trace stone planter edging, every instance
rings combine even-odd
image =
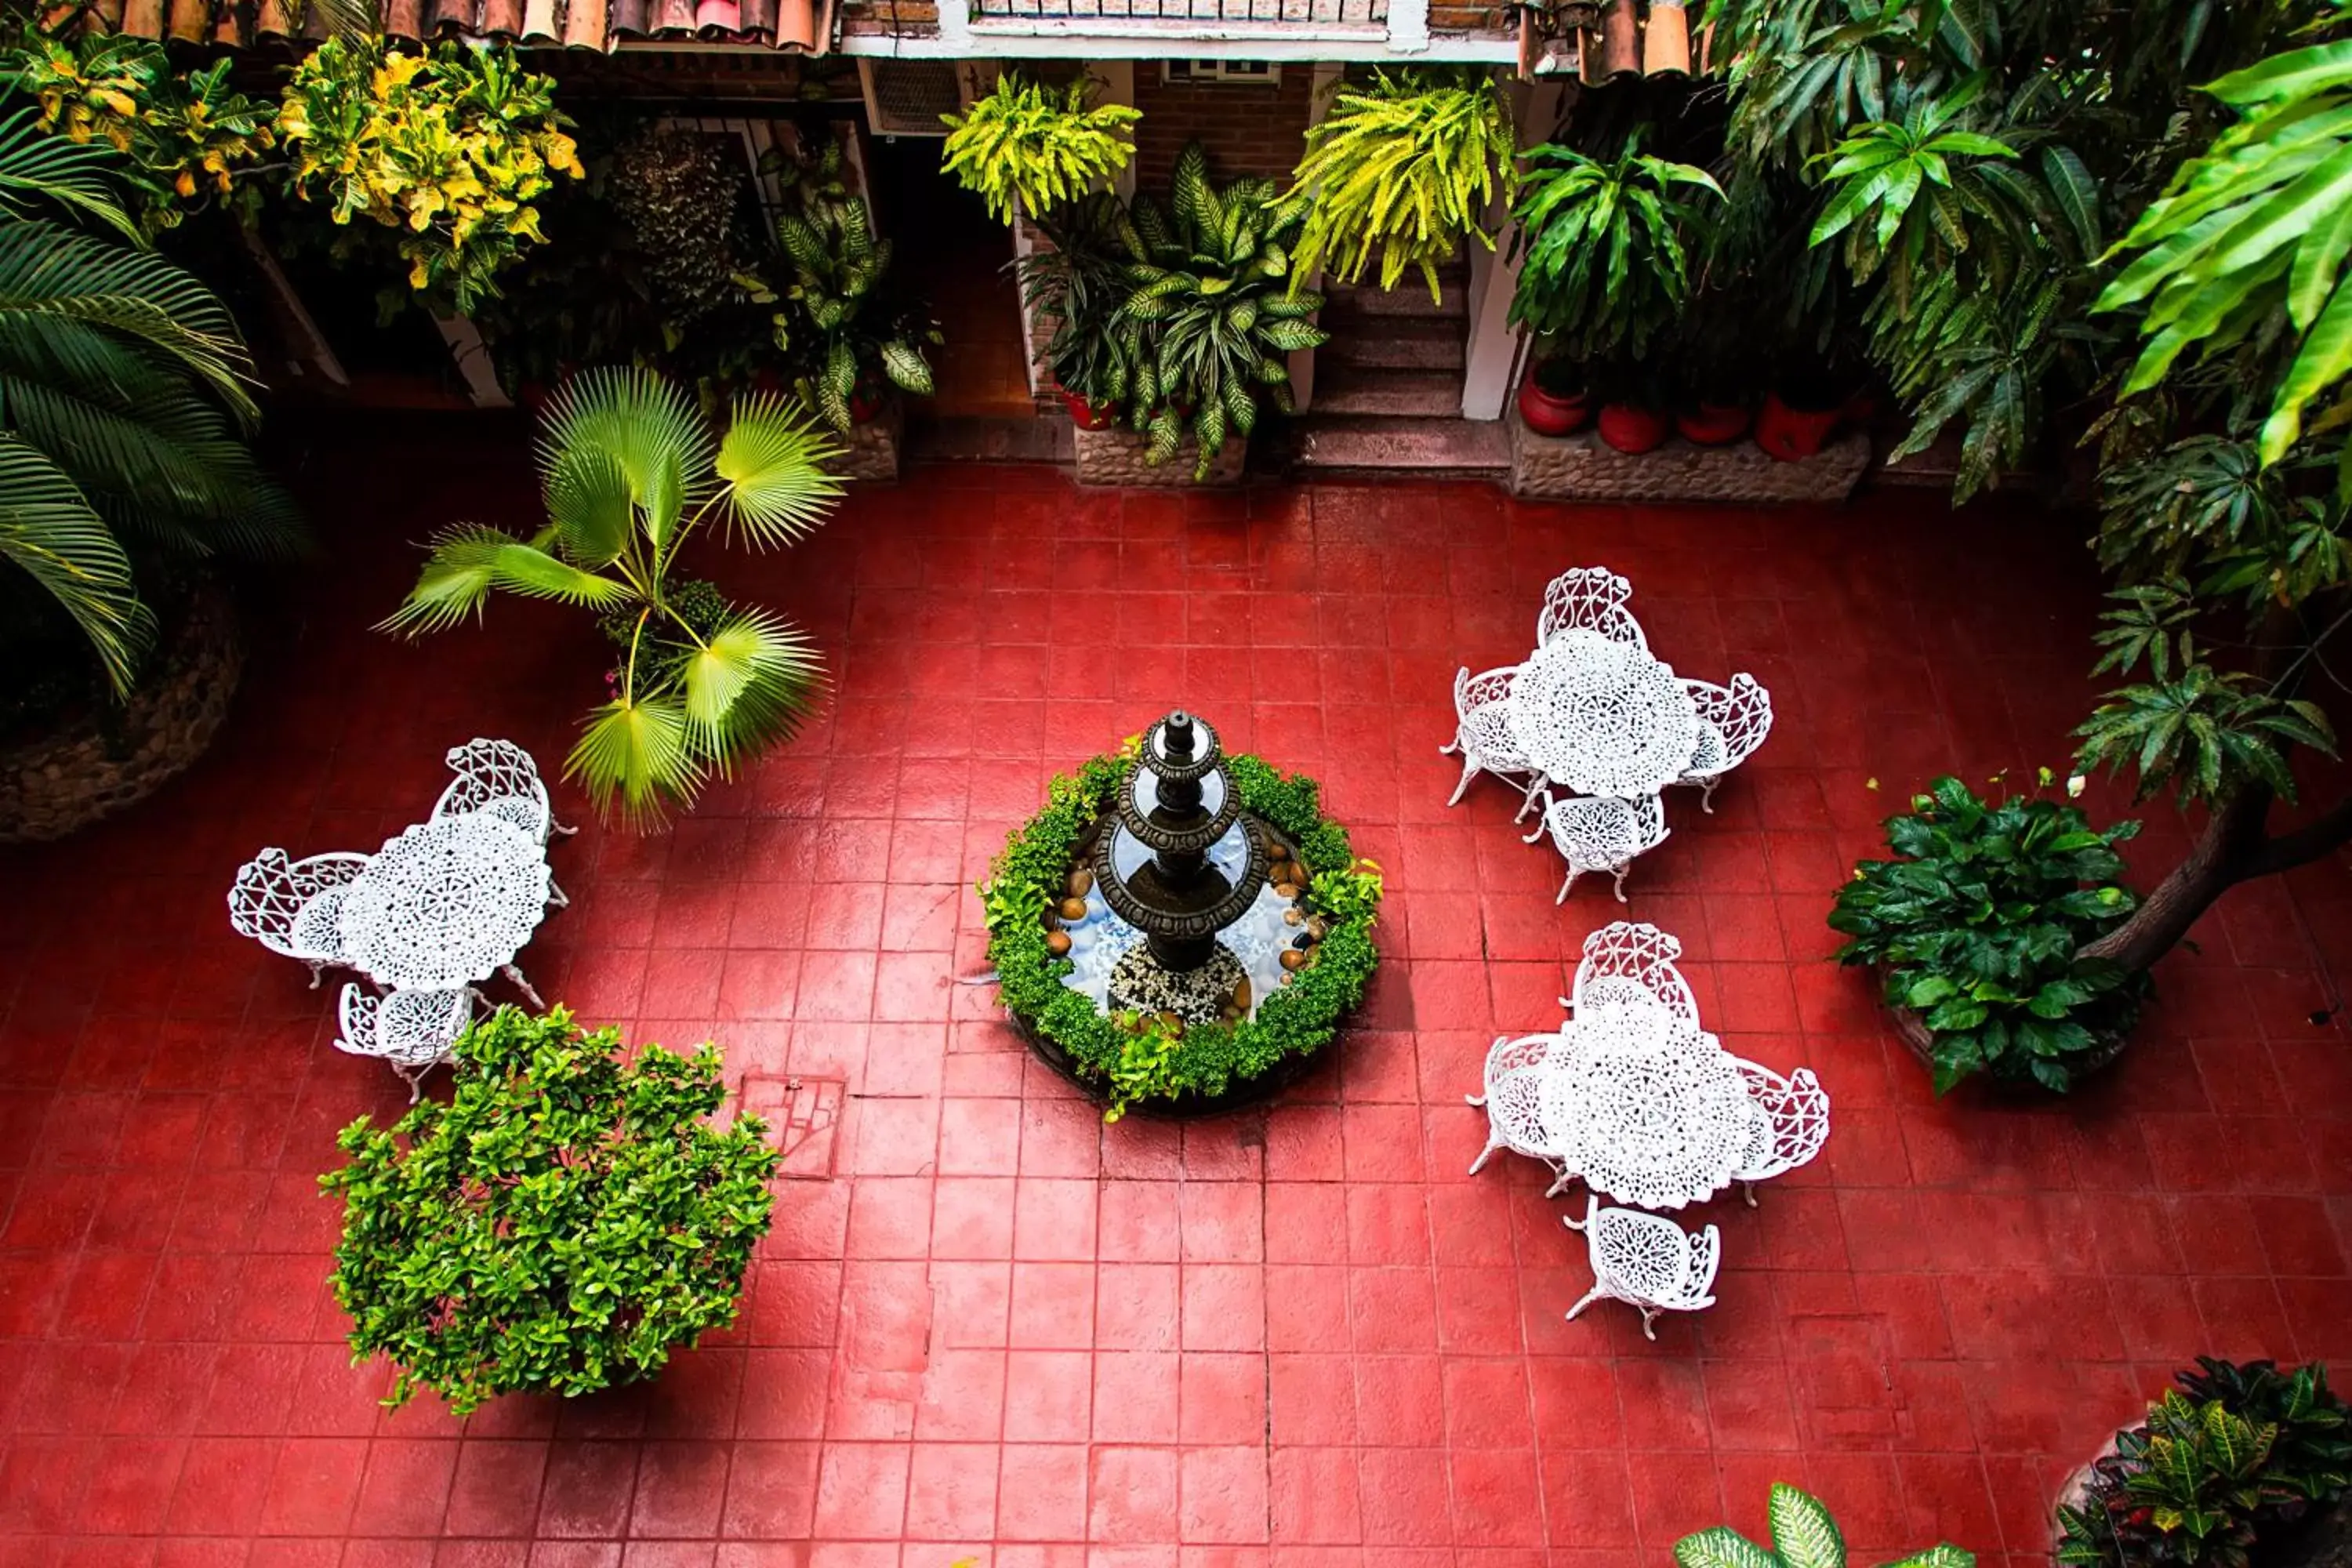
[[[895,482],[899,477],[905,443],[903,403],[894,397],[874,420],[852,427],[845,454],[835,467],[842,478],[866,482]]]
[[[1156,467],[1144,462],[1146,445],[1143,436],[1122,427],[1091,431],[1073,427],[1077,480],[1081,485],[1171,488],[1229,486],[1241,482],[1246,459],[1247,441],[1229,437],[1212,468],[1208,479],[1196,481],[1192,475],[1198,459],[1198,445],[1189,437],[1175,456]]]
[[[1626,455],[1609,447],[1591,429],[1557,438],[1538,435],[1516,417],[1508,417],[1511,445],[1510,489],[1514,495],[1575,501],[1628,500],[1733,503],[1839,501],[1848,498],[1867,467],[1871,454],[1867,436],[1853,431],[1832,442],[1814,457],[1793,462],[1778,461],[1747,439],[1718,447],[1697,447],[1676,436],[1648,454]]]
[[[205,750],[226,713],[242,671],[245,655],[233,605],[219,587],[208,584],[195,591],[175,642],[161,654],[109,731],[93,714],[0,755],[0,844],[56,839],[142,799],[194,761]]]

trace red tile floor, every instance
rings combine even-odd
[[[2057,764],[2079,713],[2095,584],[2062,520],[1895,493],[1833,510],[1528,506],[1476,486],[1260,489],[1245,496],[1079,493],[1054,471],[958,466],[854,497],[819,537],[782,556],[712,560],[723,582],[793,607],[828,651],[838,695],[812,730],[656,838],[588,827],[552,853],[572,900],[522,957],[539,987],[588,1016],[676,1045],[713,1036],[768,1103],[796,1076],[840,1119],[797,1150],[739,1323],[641,1388],[568,1404],[513,1398],[459,1423],[427,1404],[380,1411],[383,1371],[349,1367],[325,1282],[339,1210],[313,1188],[341,1124],[405,1103],[390,1073],[333,1051],[331,985],[230,934],[222,899],[236,865],[260,847],[367,849],[430,807],[446,746],[478,733],[513,735],[553,765],[598,685],[595,634],[561,609],[500,602],[487,624],[411,647],[375,634],[428,531],[450,520],[535,521],[519,431],[376,426],[375,445],[299,453],[323,557],[269,597],[247,689],[211,756],[155,800],[68,845],[0,855],[0,1561],[8,1564],[745,1565],[803,1568],[1419,1568],[1661,1563],[1680,1534],[1724,1518],[1758,1530],[1767,1483],[1785,1478],[1827,1497],[1862,1553],[1951,1538],[2011,1568],[2042,1560],[2054,1484],[2191,1354],[2352,1355],[2352,1069],[2340,1027],[2313,1025],[2352,938],[2341,865],[2240,890],[2164,975],[2164,1003],[2121,1068],[2067,1103],[1934,1102],[1856,978],[1825,963],[1824,902],[1885,811],[1933,772]],[[1182,700],[1280,763],[1313,772],[1390,879],[1382,971],[1359,1031],[1275,1110],[1181,1127],[1132,1119],[1107,1129],[991,1015],[971,883],[1047,776]],[[1743,1055],[1817,1070],[1835,1100],[1825,1158],[1706,1216],[1725,1230],[1718,1304],[1644,1341],[1622,1307],[1561,1320],[1588,1281],[1581,1246],[1523,1160],[1465,1177],[1483,1124],[1461,1100],[1494,1034],[1549,1025],[1583,934],[1626,912],[1681,934],[1708,1024]],[[1556,857],[1519,842],[1494,784],[1448,811],[1451,676],[1522,654],[1549,575],[1592,561],[1630,574],[1654,647],[1693,674],[1753,670],[1775,693],[1778,729],[1707,816],[1677,795],[1670,842],[1636,866],[1628,911],[1596,879],[1555,909]],[[2142,846],[2151,864],[2181,840],[2162,807]]]

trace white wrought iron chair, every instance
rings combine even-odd
[[[1803,1165],[1818,1156],[1829,1132],[1829,1098],[1810,1068],[1799,1068],[1787,1079],[1760,1065],[1737,1057],[1733,1061],[1746,1086],[1756,1110],[1755,1131],[1735,1178],[1741,1182],[1748,1205],[1755,1207],[1754,1184]]]
[[[227,898],[232,928],[240,934],[260,942],[268,950],[306,963],[312,970],[311,989],[317,988],[327,965],[348,966],[337,922],[345,889],[371,863],[369,855],[336,851],[290,862],[282,847],[267,847],[240,868]]]
[[[1453,695],[1458,721],[1454,742],[1441,748],[1441,754],[1461,754],[1464,772],[1447,805],[1456,805],[1473,779],[1479,772],[1487,772],[1523,790],[1523,805],[1514,820],[1524,819],[1545,779],[1519,751],[1509,724],[1509,693],[1518,667],[1502,667],[1473,676],[1465,665],[1457,673]],[[1510,774],[1528,774],[1523,785]]]
[[[1532,843],[1548,832],[1569,867],[1555,903],[1563,903],[1578,876],[1590,871],[1612,874],[1618,900],[1624,903],[1623,881],[1633,859],[1663,843],[1669,835],[1659,795],[1652,795],[1633,799],[1577,796],[1550,799],[1548,789],[1543,791],[1547,803],[1536,829],[1524,841]]]
[[[1596,631],[1610,639],[1646,650],[1646,636],[1626,605],[1633,591],[1630,582],[1603,566],[1570,568],[1548,584],[1538,624],[1538,647],[1545,645],[1561,631],[1578,627]]]
[[[1540,1097],[1541,1076],[1557,1038],[1548,1034],[1514,1038],[1497,1036],[1486,1058],[1481,1094],[1465,1096],[1466,1103],[1487,1110],[1488,1134],[1486,1145],[1468,1170],[1475,1175],[1496,1150],[1506,1150],[1537,1161],[1552,1169],[1555,1178],[1545,1195],[1554,1195],[1577,1176],[1556,1135],[1544,1125]]]
[[[478,738],[447,752],[446,761],[456,775],[435,805],[430,816],[435,820],[481,812],[509,822],[544,846],[552,833],[568,836],[578,830],[554,821],[551,801],[533,758],[520,745],[506,740]],[[568,898],[551,878],[549,902],[557,908],[568,907]]]
[[[1623,1000],[1625,987],[1632,987],[1656,999],[1676,1022],[1696,1029],[1700,1026],[1696,998],[1675,963],[1683,953],[1679,939],[1649,923],[1620,921],[1596,930],[1584,940],[1581,957],[1572,981],[1571,995],[1561,1004],[1573,1010],[1609,1005]]]
[[[1734,675],[1728,688],[1693,679],[1683,681],[1700,714],[1700,742],[1690,766],[1675,782],[1701,787],[1703,810],[1712,813],[1711,797],[1724,775],[1759,750],[1769,733],[1773,717],[1769,691],[1745,672]]]
[[[1644,1336],[1654,1342],[1654,1320],[1663,1310],[1694,1311],[1715,1304],[1710,1289],[1721,1258],[1718,1228],[1711,1223],[1696,1235],[1688,1234],[1672,1220],[1630,1209],[1601,1206],[1597,1195],[1590,1195],[1583,1221],[1563,1215],[1564,1225],[1585,1235],[1595,1285],[1565,1315],[1571,1321],[1596,1300],[1614,1300],[1633,1305],[1642,1312]]]
[[[420,1098],[422,1079],[433,1067],[453,1060],[455,1041],[471,1023],[481,994],[471,986],[449,990],[394,990],[379,998],[354,982],[344,986],[339,1004],[340,1034],[335,1047],[351,1054],[383,1059],[410,1088],[412,1104]]]

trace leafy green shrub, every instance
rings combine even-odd
[[[1134,152],[1130,134],[1141,113],[1131,107],[1114,104],[1087,107],[1089,79],[1082,75],[1056,92],[1010,71],[1000,79],[993,92],[972,104],[964,113],[940,116],[951,131],[943,146],[942,172],[953,174],[966,189],[982,195],[992,217],[1011,223],[1016,200],[1021,211],[1034,219],[1123,170]]]
[[[1050,784],[1046,806],[1013,833],[980,886],[1002,1000],[1014,1017],[1061,1049],[1084,1075],[1104,1080],[1112,1093],[1106,1120],[1116,1121],[1133,1102],[1188,1093],[1213,1095],[1267,1072],[1286,1058],[1313,1053],[1333,1038],[1343,1016],[1357,1005],[1378,960],[1370,937],[1383,885],[1377,866],[1355,859],[1344,827],[1321,815],[1317,784],[1309,778],[1282,774],[1252,754],[1234,754],[1226,763],[1244,806],[1291,839],[1312,877],[1307,904],[1328,923],[1311,962],[1238,1024],[1191,1024],[1179,1034],[1151,1018],[1102,1016],[1089,998],[1062,983],[1073,964],[1051,953],[1041,915],[1063,887],[1080,838],[1106,810],[1132,767],[1132,751],[1098,756]]]
[[[1684,1537],[1675,1544],[1674,1558],[1680,1568],[1845,1568],[1846,1550],[1834,1519],[1818,1500],[1793,1486],[1776,1482],[1770,1489],[1768,1509],[1771,1547],[1760,1547],[1727,1526],[1718,1526]],[[1946,1542],[1905,1557],[1885,1568],[1973,1568],[1975,1555]]]
[[[2178,1373],[2179,1385],[2150,1405],[2146,1423],[2117,1435],[2116,1450],[2093,1463],[2084,1507],[2061,1507],[2059,1562],[2072,1568],[2130,1568],[2159,1564],[2195,1568],[2243,1568],[2264,1535],[2342,1496],[2352,1484],[2347,1405],[2327,1388],[2325,1368],[2315,1363],[2284,1375],[2268,1360],[2242,1365],[2200,1356],[2198,1371]]]
[[[724,1100],[718,1052],[707,1045],[688,1058],[650,1045],[625,1067],[616,1029],[583,1034],[561,1006],[540,1018],[506,1007],[460,1037],[453,1102],[423,1101],[388,1132],[362,1116],[338,1137],[351,1163],[320,1182],[346,1204],[333,1291],[352,1321],[355,1355],[383,1353],[399,1368],[387,1404],[402,1405],[422,1385],[441,1393],[458,1415],[510,1391],[583,1394],[657,1372],[674,1346],[732,1323],[748,1259],[770,1225],[773,1200],[765,1184],[779,1162],[759,1119],[742,1116],[723,1131],[703,1121]]]
[[[1912,813],[1886,820],[1888,843],[1906,860],[1862,862],[1838,895],[1828,924],[1851,939],[1837,951],[1842,963],[1883,965],[1888,1004],[1917,1011],[1934,1039],[1934,1084],[1938,1094],[1979,1070],[2000,1079],[2032,1079],[2063,1093],[2079,1068],[2130,1026],[2147,993],[2146,978],[2080,954],[2080,949],[2120,924],[2137,902],[2116,880],[2124,866],[2112,846],[2137,834],[2137,821],[2094,831],[2080,809],[2053,800],[2016,795],[1990,805],[1948,775],[1912,801]]]
[[[1329,255],[1334,272],[1351,283],[1360,278],[1376,246],[1381,253],[1380,287],[1393,289],[1408,266],[1419,268],[1435,301],[1441,294],[1435,268],[1452,258],[1468,235],[1492,251],[1496,240],[1481,225],[1499,181],[1507,187],[1513,176],[1514,134],[1508,109],[1496,85],[1481,70],[1443,67],[1374,72],[1370,83],[1340,89],[1330,110],[1307,133],[1307,151],[1297,166],[1290,196],[1306,195],[1312,203],[1294,256],[1294,283],[1312,275]]]
[[[1704,170],[1642,153],[1638,130],[1615,159],[1604,163],[1562,144],[1546,144],[1527,151],[1515,216],[1520,226],[1515,244],[1525,251],[1509,313],[1510,322],[1552,337],[1573,357],[1601,360],[1623,353],[1642,358],[1654,337],[1677,320],[1689,296],[1691,235],[1701,215],[1678,191],[1722,193]]]

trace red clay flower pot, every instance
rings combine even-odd
[[[1092,402],[1066,389],[1059,389],[1059,395],[1076,427],[1082,430],[1096,431],[1110,427],[1118,421],[1116,405],[1107,400],[1099,403]]]
[[[1593,416],[1589,393],[1580,390],[1570,396],[1556,396],[1543,390],[1532,373],[1523,379],[1516,404],[1525,425],[1538,435],[1553,437],[1565,437],[1581,428]]]
[[[1758,445],[1777,460],[1793,461],[1817,455],[1839,424],[1843,410],[1839,405],[1819,410],[1796,407],[1783,401],[1778,393],[1768,393],[1756,423],[1755,437]]]
[[[1601,440],[1622,454],[1636,455],[1652,451],[1664,442],[1673,428],[1664,412],[1633,404],[1613,402],[1601,407],[1596,426]]]
[[[849,401],[849,412],[854,425],[864,425],[872,423],[882,411],[884,405],[882,396],[862,391],[853,392]]]
[[[1745,405],[1701,403],[1695,408],[1677,412],[1675,422],[1675,429],[1685,440],[1701,447],[1722,446],[1737,440],[1749,430],[1752,421],[1750,412]]]

